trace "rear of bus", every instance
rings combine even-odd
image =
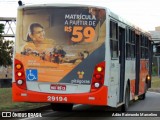
[[[13,101],[20,102],[47,102],[52,103],[53,108],[56,110],[65,109],[64,105],[67,105],[71,107],[75,104],[105,105],[107,105],[107,99],[108,89],[104,82],[105,74],[105,50],[106,28],[106,10],[102,8],[85,6],[51,6],[44,5],[46,6],[25,6],[18,9],[17,25],[16,34],[16,41],[14,63],[14,75],[12,84],[13,92]],[[38,38],[35,37],[36,35],[41,37],[44,41],[38,42]]]

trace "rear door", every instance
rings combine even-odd
[[[125,32],[125,28],[121,27],[119,27],[119,49],[120,53],[119,57],[120,69],[120,88],[119,101],[120,103],[123,102],[124,91],[125,89],[124,90],[125,86],[125,34],[126,36]]]

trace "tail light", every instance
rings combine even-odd
[[[91,92],[98,90],[99,88],[103,86],[104,82],[105,68],[105,62],[104,61],[100,63],[95,66],[93,75],[92,79],[91,88]]]
[[[151,80],[151,78],[148,74],[146,77],[146,83],[149,84]]]
[[[15,66],[14,70],[15,76],[15,80],[18,87],[22,89],[26,89],[26,80],[25,76],[24,67],[23,65],[19,60],[15,59]]]
[[[149,75],[147,75],[147,80],[150,80],[151,79]]]

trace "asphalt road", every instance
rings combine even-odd
[[[53,111],[50,109],[41,112],[42,117],[38,118],[19,118],[17,119],[26,120],[44,120],[48,119],[57,120],[95,120],[122,120],[120,119],[127,120],[133,119],[136,120],[160,120],[160,93],[148,92],[147,92],[145,100],[132,101],[130,104],[128,111],[129,112],[123,113],[119,112],[119,109],[115,109],[106,107],[99,107],[84,105],[75,105],[72,112],[57,112]],[[156,117],[156,115],[159,115],[159,117]],[[146,114],[147,116],[147,117],[145,116]],[[150,114],[151,116],[151,117],[149,116]],[[36,114],[36,111],[35,112]],[[143,117],[140,117],[141,116]]]

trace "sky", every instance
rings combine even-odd
[[[126,20],[147,31],[151,31],[155,30],[155,27],[160,26],[160,9],[159,0],[22,0],[24,4],[28,5],[31,4],[37,4],[43,3],[41,4],[54,3],[82,3],[84,2],[93,5],[99,5],[97,6],[104,5],[110,9],[110,10],[119,15],[123,18],[127,19]],[[17,10],[18,4],[18,0],[0,0],[0,17],[16,17]]]

